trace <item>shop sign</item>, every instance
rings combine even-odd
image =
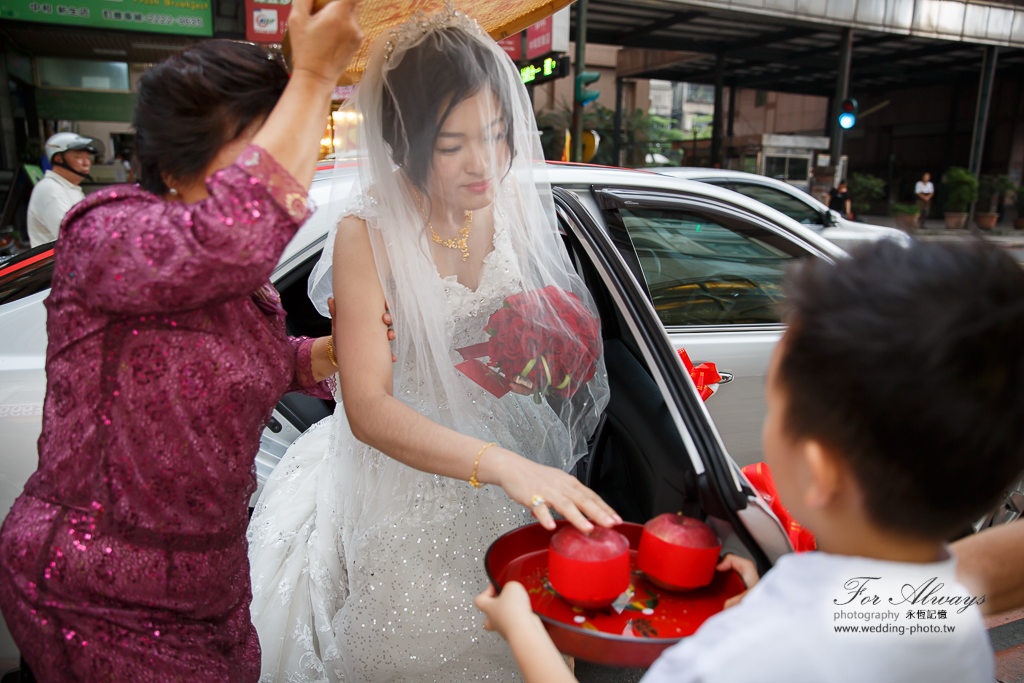
[[[213,36],[211,0],[0,0],[0,19],[26,21],[95,28],[203,36]]]
[[[521,79],[524,85],[538,85],[570,75],[570,61],[567,55],[547,56],[530,62],[520,68]]]
[[[278,2],[271,0],[245,0],[247,18],[246,37],[248,41],[262,43],[281,43],[291,7],[291,0],[282,0]]]
[[[530,60],[554,52],[568,52],[569,24],[569,8],[566,8],[528,27],[526,31],[526,52],[525,59]]]
[[[522,37],[520,32],[514,35],[497,41],[498,44],[514,62],[518,62],[522,57]]]

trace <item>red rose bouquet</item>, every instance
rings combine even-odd
[[[573,294],[554,286],[506,297],[502,308],[491,315],[485,328],[491,338],[488,342],[458,350],[468,360],[455,367],[497,396],[507,394],[509,382],[514,382],[531,390],[537,403],[544,396],[570,397],[594,375],[602,349],[599,319]],[[490,357],[486,365],[477,359],[484,356]]]

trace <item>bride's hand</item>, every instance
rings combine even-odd
[[[499,477],[497,482],[512,499],[530,509],[539,522],[547,529],[554,529],[556,525],[549,506],[584,533],[592,531],[595,523],[604,527],[611,527],[623,521],[603,499],[573,476],[559,469],[540,464],[501,448],[495,455],[501,454],[499,458],[495,458]]]

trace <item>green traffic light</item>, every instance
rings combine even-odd
[[[600,93],[596,90],[587,90],[586,86],[598,80],[601,74],[595,72],[590,72],[584,71],[577,75],[576,80],[576,91],[575,89],[576,100],[582,107],[598,99]]]

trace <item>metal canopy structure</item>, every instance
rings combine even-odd
[[[708,84],[716,84],[716,60],[720,61],[725,86],[825,96],[834,95],[844,30],[840,25],[746,12],[736,9],[686,6],[670,1],[590,0],[587,34],[587,41],[626,47],[689,52],[684,60],[619,76]],[[887,90],[962,80],[977,82],[984,54],[984,45],[960,39],[946,39],[857,28],[854,32],[849,92]],[[1024,49],[1006,46],[999,49],[998,72],[1024,72]]]

